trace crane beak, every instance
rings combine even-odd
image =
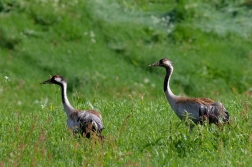
[[[160,66],[159,62],[155,62],[157,63],[150,64],[147,66]]]
[[[42,84],[52,84],[52,82],[50,78],[49,80],[47,80],[41,83]]]

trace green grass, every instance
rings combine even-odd
[[[75,137],[66,127],[66,117],[61,108],[49,103],[44,109],[38,104],[37,110],[28,112],[23,111],[19,111],[9,108],[2,110],[1,125],[1,163],[9,166],[17,164],[21,166],[33,165],[38,166],[66,165],[83,166],[91,165],[92,166],[152,166],[155,164],[159,166],[210,166],[245,166],[251,162],[251,144],[252,140],[251,135],[250,110],[251,106],[250,97],[248,96],[244,98],[245,102],[236,100],[225,100],[224,102],[232,115],[230,126],[224,126],[221,131],[215,126],[196,126],[191,134],[188,127],[182,122],[177,117],[168,106],[164,98],[159,98],[155,101],[142,100],[137,96],[123,100],[102,100],[98,98],[93,104],[95,108],[101,109],[106,127],[103,133],[106,137],[105,143],[101,144],[87,139]],[[80,108],[89,108],[88,101],[83,99],[76,105]]]
[[[50,0],[30,2],[26,0],[17,1],[3,0],[0,4],[0,111],[0,166],[188,166],[246,166],[252,162],[251,103],[252,64],[251,35],[251,1],[243,1],[225,2],[192,0],[175,2],[157,1],[119,1],[115,0],[55,1]],[[163,93],[163,81],[165,70],[146,66],[164,57],[174,62],[174,72],[171,79],[171,88],[175,94],[192,97],[208,97],[222,102],[228,110],[231,116],[231,124],[219,130],[216,126],[196,126],[191,134],[184,122],[180,121],[170,108]],[[68,96],[74,107],[81,109],[89,109],[91,104],[102,112],[105,126],[103,133],[106,139],[103,144],[90,140],[73,136],[66,126],[66,116],[62,108],[59,87],[50,85],[40,85],[40,83],[56,73],[68,78]],[[164,16],[171,16],[170,21]]]

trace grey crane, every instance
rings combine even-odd
[[[149,66],[153,66],[162,67],[166,69],[166,73],[164,81],[164,91],[167,99],[172,109],[180,119],[185,119],[187,112],[192,121],[197,124],[197,123],[201,123],[202,124],[208,118],[209,124],[213,123],[219,125],[220,122],[229,123],[229,114],[221,102],[216,102],[210,99],[206,98],[188,98],[175,95],[173,93],[170,88],[169,84],[170,80],[173,70],[173,63],[169,60],[166,58],[164,58],[159,61],[155,63],[149,65]]]
[[[92,134],[95,134],[103,140],[103,136],[101,136],[101,133],[104,128],[103,124],[102,117],[99,111],[93,109],[89,110],[85,110],[83,111],[73,108],[68,99],[67,94],[67,82],[65,78],[59,75],[56,75],[41,83],[42,84],[55,84],[60,86],[61,88],[61,93],[63,106],[67,116],[67,124],[70,129],[75,133],[81,133],[81,135],[86,136],[84,137],[90,138]]]

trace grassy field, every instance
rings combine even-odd
[[[1,0],[0,5],[0,132],[0,166],[247,166],[252,163],[252,126],[251,122],[252,94],[252,30],[251,16],[252,12],[252,0],[228,1],[181,0],[177,3],[158,0],[133,1],[107,0],[76,0],[72,1],[62,0],[39,0],[32,2],[25,0],[16,1],[8,0]],[[164,57],[174,62],[174,71],[171,81],[171,88],[175,94],[192,97],[208,97],[222,102],[228,110],[231,116],[231,124],[219,130],[216,126],[196,126],[191,134],[185,123],[179,120],[166,101],[163,90],[164,69],[150,68],[148,64],[155,62]],[[40,85],[40,83],[55,74],[59,74],[68,79],[68,96],[73,106],[80,109],[88,109],[92,106],[100,110],[103,116],[105,127],[103,133],[107,140],[102,144],[95,141],[73,136],[66,126],[66,116],[62,107],[59,88],[51,85]]]

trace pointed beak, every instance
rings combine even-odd
[[[157,63],[150,64],[147,66],[160,66],[159,62],[155,62]]]
[[[41,83],[42,84],[52,84],[51,79],[47,80]]]

